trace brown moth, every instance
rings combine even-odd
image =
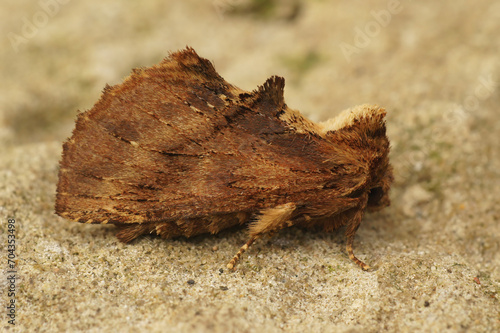
[[[149,68],[136,69],[123,83],[112,87],[106,86],[100,99],[92,109],[79,114],[72,137],[64,143],[58,183],[55,210],[58,215],[73,221],[88,223],[111,223],[120,227],[117,236],[122,242],[129,242],[141,235],[155,233],[164,238],[212,233],[249,221],[249,240],[226,266],[232,270],[241,256],[256,239],[284,228],[294,226],[318,229],[329,232],[346,225],[347,249],[349,257],[365,270],[370,268],[353,255],[353,241],[365,209],[378,209],[389,205],[388,193],[393,177],[388,157],[389,141],[386,134],[384,109],[369,105],[362,105],[345,111],[335,118],[315,124],[284,103],[284,78],[273,76],[253,92],[246,92],[226,82],[215,70],[210,61],[199,57],[191,47],[172,54],[159,64]]]

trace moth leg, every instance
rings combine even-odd
[[[255,237],[251,237],[249,241],[244,245],[242,246],[238,252],[227,265],[227,268],[231,270],[233,270],[238,261],[241,256],[257,238],[260,238],[257,236],[253,236]]]
[[[238,252],[227,265],[227,268],[231,270],[235,267],[241,256],[255,240],[259,238],[264,234],[269,233],[273,233],[279,230],[292,225],[291,219],[293,211],[297,208],[294,203],[289,203],[281,205],[275,207],[262,210],[255,221],[250,224],[249,228],[250,238],[248,242],[240,248]]]
[[[356,210],[356,212],[348,225],[347,224],[346,233],[347,240],[346,249],[350,259],[360,266],[362,269],[366,271],[371,267],[361,261],[354,255],[353,250],[353,245],[355,234],[360,225],[361,220],[363,215],[363,209]]]

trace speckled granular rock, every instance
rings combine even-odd
[[[392,1],[373,1],[368,4],[321,1],[296,1],[291,12],[280,0],[264,6],[252,1],[159,1],[115,3],[88,1],[46,6],[39,2],[5,2],[0,24],[4,32],[0,89],[0,251],[5,259],[7,218],[15,217],[18,263],[16,329],[26,331],[153,332],[327,332],[500,332],[500,210],[498,202],[500,187],[499,50],[500,3],[483,0],[470,3],[419,1],[401,1],[394,9]],[[273,74],[287,77],[286,102],[316,121],[326,120],[352,104],[377,103],[388,110],[387,126],[396,178],[391,194],[392,204],[385,212],[367,215],[356,236],[357,255],[376,267],[373,272],[362,272],[344,253],[344,233],[323,234],[292,229],[255,244],[243,259],[237,272],[220,271],[246,238],[245,230],[228,231],[215,236],[168,240],[145,236],[126,246],[115,239],[113,226],[93,226],[67,222],[53,214],[57,169],[63,141],[70,135],[77,109],[87,110],[98,97],[105,83],[116,84],[134,67],[155,64],[171,50],[190,45],[213,62],[222,76],[249,91]],[[34,31],[24,28],[26,42],[13,49],[8,32],[22,36],[25,21],[40,25]],[[7,278],[0,279],[1,304],[7,304]],[[14,332],[2,311],[0,330]],[[349,44],[355,52],[345,54],[340,46]]]

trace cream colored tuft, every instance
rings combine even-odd
[[[259,217],[255,222],[251,223],[249,227],[250,235],[253,236],[276,231],[288,226],[288,223],[296,206],[294,203],[288,203],[286,204],[280,205],[273,208],[264,209]]]
[[[360,119],[364,117],[368,118],[374,115],[386,111],[383,109],[376,105],[363,104],[363,105],[356,106],[345,110],[340,113],[337,117],[318,123],[322,135],[330,131],[335,131],[345,127],[353,124],[356,119]]]

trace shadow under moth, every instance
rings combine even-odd
[[[141,235],[155,233],[164,238],[212,233],[249,222],[249,238],[226,267],[233,269],[240,257],[254,241],[266,234],[272,234],[283,228],[294,226],[317,229],[327,232],[346,226],[347,250],[350,258],[366,271],[369,267],[353,255],[353,241],[365,209],[376,210],[389,205],[388,193],[393,177],[388,155],[389,143],[386,133],[384,109],[369,105],[356,106],[325,122],[314,123],[286,105],[284,99],[284,79],[275,75],[251,93],[227,83],[215,70],[211,62],[198,56],[192,47],[172,54],[157,65],[136,70],[119,85],[105,87],[101,99],[89,110],[79,114],[71,137],[64,143],[58,183],[55,210],[58,215],[73,221],[88,223],[112,223],[119,227],[117,237],[124,242],[129,242]]]

